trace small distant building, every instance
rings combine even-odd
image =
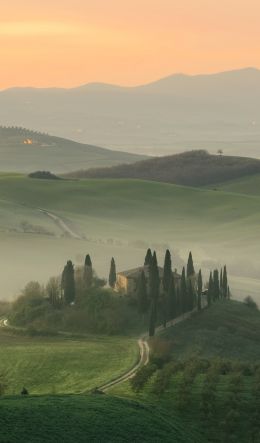
[[[148,285],[149,275],[149,266],[143,266],[118,273],[115,288],[116,291],[120,293],[126,295],[130,295],[132,296],[136,294],[139,279],[143,270],[146,280]],[[162,283],[164,271],[162,267],[158,267],[159,272],[160,284],[160,292],[163,293],[163,285]],[[181,275],[178,274],[176,270],[173,273],[176,286],[180,286],[181,279]]]

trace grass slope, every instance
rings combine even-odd
[[[85,254],[89,251],[95,260],[94,265],[101,275],[107,276],[109,258],[114,255],[119,269],[133,267],[142,262],[146,247],[153,245],[158,251],[160,261],[166,245],[179,251],[185,258],[192,248],[197,267],[200,266],[207,271],[226,262],[233,277],[232,289],[240,289],[241,298],[248,294],[257,295],[260,287],[258,279],[260,263],[257,244],[254,240],[260,236],[260,208],[258,198],[249,196],[204,189],[190,188],[161,183],[133,180],[98,180],[64,181],[32,180],[21,175],[3,174],[0,178],[0,209],[2,216],[0,223],[0,236],[2,251],[0,255],[0,264],[3,270],[2,279],[2,288],[22,287],[26,281],[33,279],[44,279],[60,271],[65,260],[70,257],[77,263],[82,263]],[[64,237],[60,228],[36,209],[40,207],[46,208],[65,219],[82,237],[82,241]],[[53,233],[52,237],[35,233],[30,235],[12,231],[24,220],[30,223],[33,217],[38,219],[32,223],[45,226]],[[14,281],[10,281],[13,265],[21,270]],[[128,255],[124,254],[128,247]]]
[[[74,141],[35,132],[26,129],[16,128],[6,128],[0,127],[0,143],[1,171],[14,171],[26,173],[34,172],[36,170],[50,170],[56,173],[63,173],[83,167],[87,168],[111,166],[118,164],[135,162],[146,157],[133,154],[110,150],[91,145],[78,143]],[[31,140],[33,144],[25,144],[25,140]]]
[[[192,151],[175,155],[150,159],[137,162],[130,165],[120,165],[108,168],[103,168],[77,172],[69,174],[70,177],[79,178],[119,178],[124,179],[128,178],[170,183],[193,186],[202,186],[239,178],[260,172],[260,162],[259,160],[242,157],[238,157],[211,155],[204,151]]]
[[[167,330],[162,336],[172,340],[172,354],[174,358],[189,358],[192,354],[210,358],[216,356],[254,362],[255,360],[260,359],[260,312],[249,308],[245,305],[241,303],[233,301],[227,302],[220,302],[193,317],[192,319]]]
[[[218,185],[217,188],[222,191],[234,193],[251,195],[260,197],[260,174],[256,174],[258,175],[254,175],[231,181],[224,184]]]
[[[12,443],[41,443],[45,442],[54,443],[61,441],[65,443],[77,442],[110,443],[121,443],[125,442],[146,443],[172,442],[181,443],[201,443],[196,434],[183,427],[181,420],[174,420],[160,410],[131,401],[107,396],[80,396],[58,397],[15,398],[1,398],[0,413],[1,441]]]
[[[11,335],[4,331],[0,331],[0,373],[4,375],[4,380],[7,387],[6,394],[19,394],[24,385],[31,394],[42,394],[79,393],[104,383],[123,373],[136,363],[138,351],[135,339],[116,337],[90,336],[86,338],[28,338],[17,335]]]

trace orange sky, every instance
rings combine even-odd
[[[175,72],[196,73],[206,73],[251,66],[260,67],[260,0],[92,0],[2,0],[0,20],[0,89],[12,86],[63,86],[68,87],[95,81],[101,81],[129,85],[142,84]]]

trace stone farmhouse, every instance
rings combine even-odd
[[[149,266],[143,266],[118,273],[115,288],[115,290],[121,294],[126,295],[130,295],[132,296],[136,294],[138,282],[141,274],[144,270],[145,277],[148,285],[149,273]],[[160,293],[163,293],[163,283],[162,285],[163,275],[164,271],[162,267],[158,267],[159,272],[160,284]],[[176,286],[180,286],[181,279],[181,275],[178,274],[176,269],[173,274]]]

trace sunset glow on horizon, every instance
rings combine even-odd
[[[1,6],[0,31],[0,46],[1,66],[0,89],[16,86],[26,86],[47,87],[51,86],[70,87],[90,82],[103,82],[130,85],[142,84],[178,72],[183,72],[188,74],[209,73],[251,66],[260,68],[260,5],[258,0],[219,0],[216,4],[209,0],[124,0],[52,0],[45,0],[44,4],[34,0],[12,0],[4,6]]]

